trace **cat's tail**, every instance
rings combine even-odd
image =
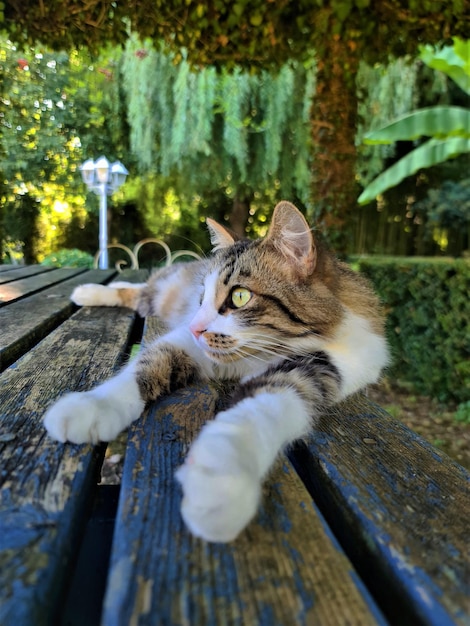
[[[96,284],[86,284],[76,287],[71,296],[71,300],[76,304],[80,306],[106,306],[110,307],[117,306],[126,307],[138,312],[142,293],[148,283],[141,283],[115,282],[107,286]]]

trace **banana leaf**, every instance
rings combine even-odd
[[[456,82],[463,91],[470,96],[470,40],[465,41],[457,38],[454,38],[454,45],[445,47],[440,50],[437,50],[430,46],[424,46],[421,50],[420,57],[423,62],[431,68],[443,72]]]
[[[407,177],[415,173],[421,169],[433,166],[464,153],[470,153],[470,139],[459,137],[444,139],[446,140],[431,139],[409,153],[373,180],[364,190],[358,199],[358,204],[363,205],[374,200],[377,196],[382,194],[388,189],[395,186]]]
[[[398,141],[411,141],[423,136],[436,138],[457,137],[470,138],[470,110],[462,107],[454,106],[434,106],[421,109],[403,116],[381,128],[370,132],[364,137],[364,142],[368,144],[388,144]]]

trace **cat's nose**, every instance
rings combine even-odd
[[[196,339],[199,339],[201,335],[205,332],[206,332],[206,329],[196,324],[190,324],[190,331]]]

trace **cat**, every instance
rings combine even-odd
[[[182,516],[191,533],[208,541],[231,542],[257,513],[263,480],[280,452],[296,440],[312,432],[321,411],[376,380],[389,360],[380,305],[366,279],[341,262],[313,234],[301,212],[292,204],[283,200],[275,207],[266,238],[255,240],[238,240],[217,221],[206,219],[214,252],[200,261],[175,264],[154,273],[146,284],[116,283],[106,286],[93,284],[76,287],[71,300],[82,306],[127,306],[144,316],[159,316],[169,330],[147,346],[114,377],[90,391],[70,393],[57,401],[46,413],[43,421],[49,434],[58,441],[79,443],[111,440],[140,416],[146,404],[189,384],[212,379],[230,379],[238,381],[229,406],[205,424],[176,475],[183,489]]]

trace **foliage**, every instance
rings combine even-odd
[[[51,250],[74,246],[92,252],[96,246],[98,201],[94,193],[86,196],[77,165],[87,158],[105,154],[111,159],[121,159],[132,172],[127,184],[115,195],[111,204],[110,238],[132,245],[141,238],[154,235],[171,239],[172,247],[185,247],[188,239],[203,247],[207,240],[201,220],[207,213],[226,221],[241,203],[248,218],[242,229],[251,235],[263,234],[270,209],[281,196],[290,197],[312,215],[315,209],[310,188],[313,172],[326,188],[331,187],[331,162],[341,164],[340,159],[317,150],[312,162],[312,135],[309,128],[318,63],[288,62],[272,75],[262,70],[255,75],[239,69],[229,72],[212,68],[195,71],[182,52],[168,56],[132,35],[124,50],[106,46],[97,58],[83,50],[56,54],[43,47],[19,50],[10,40],[0,41],[3,87],[0,105],[1,147],[10,157],[2,160],[3,178],[0,229],[5,246],[11,251],[22,240],[28,260],[39,260]],[[409,111],[417,98],[416,64],[399,59],[386,66],[361,67],[360,95],[367,99],[360,113],[381,116]],[[373,163],[362,150],[358,169],[362,181],[365,173],[375,173],[385,158],[392,154],[390,146],[370,146],[375,155]],[[325,133],[329,122],[314,120],[319,133]],[[342,170],[337,173],[342,189],[347,189]],[[345,232],[334,224],[329,232]],[[28,132],[35,140],[25,141],[23,135]],[[355,194],[350,194],[349,202],[355,205]]]
[[[312,58],[314,49],[318,61],[317,94],[311,113],[311,135],[317,163],[311,195],[319,219],[342,237],[346,218],[355,207],[355,140],[357,117],[357,103],[354,80],[360,60],[370,63],[415,52],[420,42],[437,43],[467,33],[469,18],[467,3],[460,0],[436,0],[376,2],[369,0],[331,0],[268,2],[264,0],[210,0],[206,3],[199,0],[132,0],[126,3],[91,0],[77,7],[75,0],[53,0],[38,3],[34,0],[6,0],[4,18],[5,28],[28,41],[39,40],[57,48],[85,45],[96,48],[104,41],[124,44],[129,32],[136,32],[140,37],[164,42],[175,54],[176,63],[185,55],[192,66],[224,66],[232,70],[240,66],[253,70],[278,68],[290,60],[304,62]]]
[[[116,135],[123,136],[120,129],[113,133],[112,121],[116,119],[111,107],[113,100],[108,93],[113,84],[93,63],[87,52],[79,51],[54,53],[43,48],[30,48],[19,51],[17,45],[7,39],[0,39],[0,67],[2,74],[0,101],[1,149],[8,157],[1,160],[3,186],[2,191],[1,238],[5,246],[17,241],[23,241],[26,261],[31,262],[39,260],[52,249],[67,245],[67,233],[83,231],[87,218],[83,185],[79,175],[78,168],[89,148],[106,153],[110,158],[122,156],[114,147]]]
[[[466,94],[470,94],[470,40],[463,40],[456,37],[452,46],[448,46],[436,51],[432,46],[426,46],[422,48],[420,56],[424,63],[429,67],[435,70],[442,72],[451,78]]]
[[[388,63],[369,65],[362,62],[359,67],[356,83],[359,97],[358,108],[359,121],[356,142],[358,153],[357,171],[360,183],[364,187],[383,170],[385,161],[395,157],[395,144],[366,144],[363,140],[366,132],[380,127],[386,124],[389,120],[405,115],[417,107],[420,95],[419,82],[420,62],[409,57],[401,57]],[[438,89],[441,93],[446,86],[439,85]]]
[[[183,184],[174,177],[164,177],[153,174],[134,176],[125,186],[124,194],[130,207],[137,206],[142,228],[138,231],[134,230],[129,236],[121,225],[114,233],[119,233],[119,240],[132,248],[138,240],[148,237],[156,237],[165,241],[172,250],[189,248],[200,253],[206,245],[207,239],[206,232],[200,214],[198,198],[193,195],[184,193]],[[146,266],[150,260],[155,261],[155,254],[162,251],[150,245],[143,248],[138,261]],[[127,221],[137,222],[136,216],[127,215]],[[175,189],[179,187],[180,191],[176,193]]]
[[[75,76],[73,72],[69,72],[69,57],[64,53],[53,54],[30,50],[24,57],[10,41],[2,41],[0,52],[3,79],[0,105],[1,109],[2,148],[9,158],[2,160],[5,196],[2,200],[5,206],[3,225],[9,240],[20,240],[32,244],[31,239],[35,239],[37,243],[27,260],[33,260],[42,253],[39,239],[38,220],[40,208],[50,207],[46,229],[50,234],[59,223],[54,217],[62,217],[64,211],[71,212],[71,206],[65,205],[62,191],[65,185],[75,188],[73,176],[77,146],[76,136],[73,130],[74,101],[69,99],[69,87]],[[61,230],[55,229],[57,235]]]
[[[391,166],[367,186],[358,199],[358,204],[366,204],[382,194],[388,189],[395,186],[408,177],[423,169],[429,168],[445,161],[449,159],[454,158],[464,153],[470,152],[470,138],[458,137],[451,137],[444,139],[430,139],[425,143],[419,146]],[[429,133],[433,132],[430,128]]]
[[[430,188],[425,198],[414,205],[413,209],[414,213],[425,217],[425,228],[430,239],[438,232],[448,240],[463,240],[461,249],[469,249],[470,245],[470,177],[459,181],[446,180],[439,188]]]
[[[431,135],[439,139],[451,137],[467,137],[470,133],[470,110],[455,106],[436,106],[418,110],[409,115],[404,116],[383,128],[377,130],[367,136],[366,141],[371,144],[376,143],[391,143],[397,141],[413,141],[423,136]]]
[[[357,200],[361,204],[366,204],[385,191],[421,169],[430,167],[464,153],[470,152],[470,110],[462,107],[448,106],[436,106],[419,110],[398,119],[379,129],[370,132],[365,138],[365,143],[392,143],[398,141],[413,141],[421,137],[430,138],[395,163],[368,185]],[[470,52],[470,42],[465,42],[455,39],[453,46],[433,54],[429,47],[425,47],[421,55],[423,61],[458,79],[460,87],[470,96],[470,64],[468,60]]]
[[[93,259],[92,255],[77,249],[61,249],[54,253],[46,256],[43,260],[41,264],[45,266],[64,267],[83,267],[91,269],[93,266]]]
[[[293,0],[277,3],[260,0],[212,0],[205,2],[198,0],[146,0],[105,3],[95,0],[77,6],[76,0],[53,0],[38,3],[34,0],[4,0],[3,22],[6,29],[18,38],[23,37],[30,43],[38,40],[57,49],[86,45],[97,48],[105,41],[112,43],[124,43],[130,28],[141,36],[164,40],[173,50],[186,48],[193,63],[205,65],[219,64],[280,65],[292,58],[307,58],[313,48],[322,57],[327,38],[337,36],[346,42],[353,42],[360,58],[370,61],[383,60],[388,53],[397,56],[414,52],[419,41],[436,43],[450,34],[464,36],[468,29],[468,4],[459,0],[426,0],[410,3],[406,0],[390,2],[372,2],[368,0],[318,0],[300,3]]]
[[[464,155],[433,168],[423,171],[416,177],[409,177],[395,187],[388,190],[378,202],[370,203],[355,212],[350,230],[351,238],[351,254],[403,256],[452,256],[457,257],[469,255],[470,229],[467,225],[468,190],[462,177],[468,174],[468,160]],[[438,221],[442,218],[442,224]]]
[[[454,415],[454,419],[459,422],[462,422],[470,425],[470,401],[466,401],[459,404],[459,405]]]
[[[359,259],[359,269],[372,280],[384,304],[387,314],[387,335],[391,346],[393,362],[390,369],[390,376],[413,382],[417,391],[444,401],[451,400],[464,403],[470,400],[470,367],[468,335],[468,321],[470,317],[470,263],[464,259],[414,258],[371,258]]]
[[[314,69],[295,63],[284,65],[275,76],[263,71],[257,76],[237,70],[230,74],[225,71],[217,73],[213,67],[194,72],[184,58],[176,65],[173,57],[155,50],[150,42],[143,43],[133,36],[127,43],[122,64],[122,82],[127,104],[127,117],[130,128],[130,147],[142,173],[154,172],[167,176],[184,172],[182,183],[187,193],[189,186],[201,195],[218,185],[239,189],[242,185],[252,193],[270,185],[278,185],[285,197],[301,197],[305,202],[309,196],[310,178],[308,132],[308,118],[314,83]]]

